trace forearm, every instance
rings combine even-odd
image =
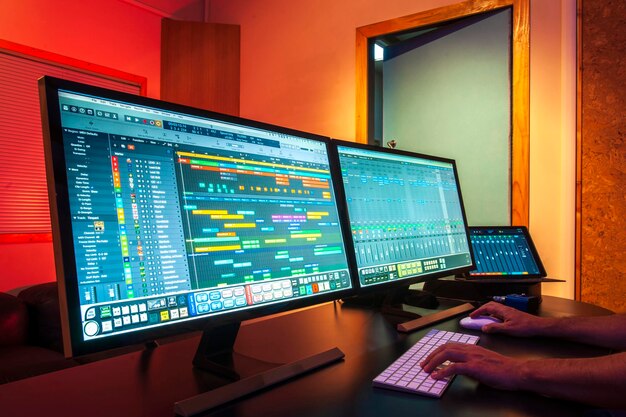
[[[609,348],[619,350],[626,350],[626,315],[613,315],[609,316],[581,317],[553,318],[547,318],[542,320],[541,325],[536,328],[535,335],[540,336],[555,337]]]
[[[626,409],[626,352],[595,358],[573,359],[550,359],[530,360],[522,364],[517,375],[519,383],[517,388],[556,398],[571,400],[605,408]]]
[[[501,323],[493,323],[483,326],[482,331],[488,333],[502,333],[520,337],[541,336],[554,337],[611,348],[617,350],[626,350],[626,314],[617,314],[604,316],[553,318],[538,317],[494,302],[489,302],[470,314],[474,318],[481,315],[491,315],[501,320]]]

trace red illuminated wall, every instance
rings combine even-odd
[[[50,1],[44,0],[24,0],[18,1],[0,0],[0,38],[35,48],[145,77],[148,79],[148,96],[159,97],[160,51],[160,27],[161,17],[121,1],[73,0]]]
[[[22,0],[18,1],[0,0],[0,39],[105,67],[133,74],[147,78],[147,95],[159,98],[160,72],[160,32],[161,16],[118,0],[109,1],[89,0]],[[15,239],[1,238],[0,243],[0,291],[37,283],[55,280],[53,251],[51,241],[14,243]]]

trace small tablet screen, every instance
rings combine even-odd
[[[525,227],[470,227],[470,238],[475,258],[477,269],[469,272],[469,276],[473,278],[501,277],[506,278],[540,278],[545,277],[545,271],[528,232]]]

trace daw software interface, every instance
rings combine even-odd
[[[383,284],[394,281],[445,275],[461,269],[467,270],[472,263],[465,217],[454,161],[380,148],[360,147],[345,144],[337,146],[360,282],[365,287]]]
[[[164,325],[170,323],[309,297],[350,288],[351,283],[325,142],[295,135],[232,123],[74,92],[60,90],[59,101],[70,215],[84,341]]]
[[[497,276],[517,278],[532,277],[545,277],[545,271],[527,229],[523,227],[508,226],[510,227],[470,227],[470,237],[476,261],[476,270],[470,271],[469,275],[476,278]]]

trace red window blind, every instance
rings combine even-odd
[[[48,200],[44,161],[42,133],[37,79],[44,75],[48,75],[135,94],[145,93],[146,79],[114,70],[0,40],[0,238],[4,235],[50,233],[51,228],[50,224]]]

